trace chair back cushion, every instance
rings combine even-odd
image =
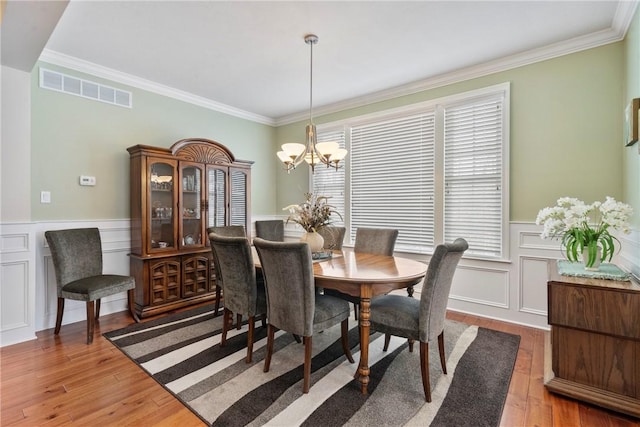
[[[253,242],[259,256],[264,277],[267,296],[267,316],[269,324],[279,329],[301,336],[312,336],[313,330],[315,303],[315,293],[311,250],[306,242],[274,242],[259,238],[255,238]]]
[[[50,249],[55,271],[59,295],[62,287],[67,284],[84,278],[101,275],[103,267],[102,260],[102,251],[100,234],[98,228],[85,228],[83,229],[73,229],[49,231],[45,231],[45,237]]]
[[[284,241],[284,222],[281,220],[263,220],[261,221],[255,221],[256,237],[272,241],[276,241],[280,242]]]
[[[263,313],[257,313],[257,294],[256,275],[249,241],[244,237],[228,237],[219,235],[211,232],[210,238],[217,274],[222,280],[224,299],[224,307],[237,314],[252,316]]]
[[[436,338],[443,331],[448,300],[453,277],[458,263],[464,252],[468,247],[466,240],[459,238],[452,243],[441,244],[436,247],[433,255],[430,259],[421,294],[419,326],[420,332],[420,341],[428,342]]]
[[[244,226],[241,225],[237,226],[223,226],[207,227],[207,231],[208,234],[212,233],[216,233],[217,235],[229,237],[246,237],[246,234]]]
[[[344,237],[346,232],[346,227],[329,226],[325,226],[320,228],[317,232],[324,238],[324,243],[323,248],[331,250],[341,250],[343,246]]]
[[[398,230],[394,229],[372,228],[366,228],[358,227],[356,231],[356,237],[354,247],[354,252],[359,252],[383,255],[392,256],[398,235]]]

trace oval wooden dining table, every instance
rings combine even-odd
[[[334,251],[330,259],[314,261],[313,266],[316,287],[327,289],[333,289],[352,296],[360,298],[359,311],[360,341],[360,359],[355,378],[360,382],[362,394],[367,394],[370,370],[368,366],[370,325],[370,303],[372,297],[418,284],[425,276],[427,268],[427,264],[418,261],[396,256],[387,256],[356,252],[346,248],[340,251]],[[259,260],[255,253],[256,267],[260,269]]]

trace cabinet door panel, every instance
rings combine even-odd
[[[148,162],[148,167],[147,174],[148,178],[149,198],[147,217],[151,219],[148,222],[148,227],[147,252],[152,253],[163,252],[177,249],[175,229],[175,213],[176,199],[175,180],[177,175],[176,170],[177,162],[166,159],[158,159],[150,158]]]
[[[246,170],[236,169],[231,169],[230,172],[231,199],[230,206],[230,225],[242,225],[246,227],[248,215],[248,210],[249,206],[248,201],[248,178]]]
[[[153,305],[159,305],[180,299],[180,261],[176,258],[165,258],[149,262],[150,292],[150,303]]]
[[[204,242],[203,238],[204,220],[203,181],[204,176],[203,169],[203,165],[187,162],[180,162],[181,191],[180,198],[181,214],[180,237],[180,244],[183,248],[203,246]]]
[[[228,225],[227,220],[227,168],[212,167],[208,167],[207,172],[207,204],[208,208],[207,223],[207,227],[222,226]]]
[[[182,258],[182,294],[183,298],[191,297],[209,292],[209,258],[205,255],[195,255],[193,256],[186,256]]]

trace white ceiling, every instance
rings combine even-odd
[[[68,4],[46,44],[41,59],[79,69],[90,69],[121,82],[142,82],[206,102],[218,107],[268,123],[285,123],[308,115],[310,47],[302,40],[306,33],[317,33],[320,42],[314,47],[313,101],[315,114],[404,94],[447,82],[459,75],[475,76],[623,39],[637,3],[621,1],[396,1],[256,1],[72,1]],[[7,5],[3,27],[10,18],[13,0]],[[3,64],[8,37],[3,30]],[[31,6],[51,3],[33,1]]]

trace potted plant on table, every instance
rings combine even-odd
[[[601,260],[610,261],[614,255],[616,242],[620,243],[618,239],[610,233],[610,230],[619,230],[629,234],[629,219],[632,213],[632,208],[627,204],[618,201],[608,196],[604,202],[597,201],[589,205],[575,198],[564,197],[557,200],[557,206],[545,208],[539,211],[536,221],[536,225],[544,225],[541,238],[560,238],[569,261],[578,262],[580,255],[587,270],[597,270]]]
[[[303,203],[290,205],[282,209],[290,212],[286,222],[292,221],[300,225],[306,232],[302,237],[301,241],[306,241],[309,245],[312,252],[320,252],[324,244],[324,238],[316,232],[321,228],[331,223],[331,215],[335,214],[342,219],[340,213],[336,211],[334,206],[328,204],[328,196],[315,195],[312,193],[305,193],[305,200]]]

